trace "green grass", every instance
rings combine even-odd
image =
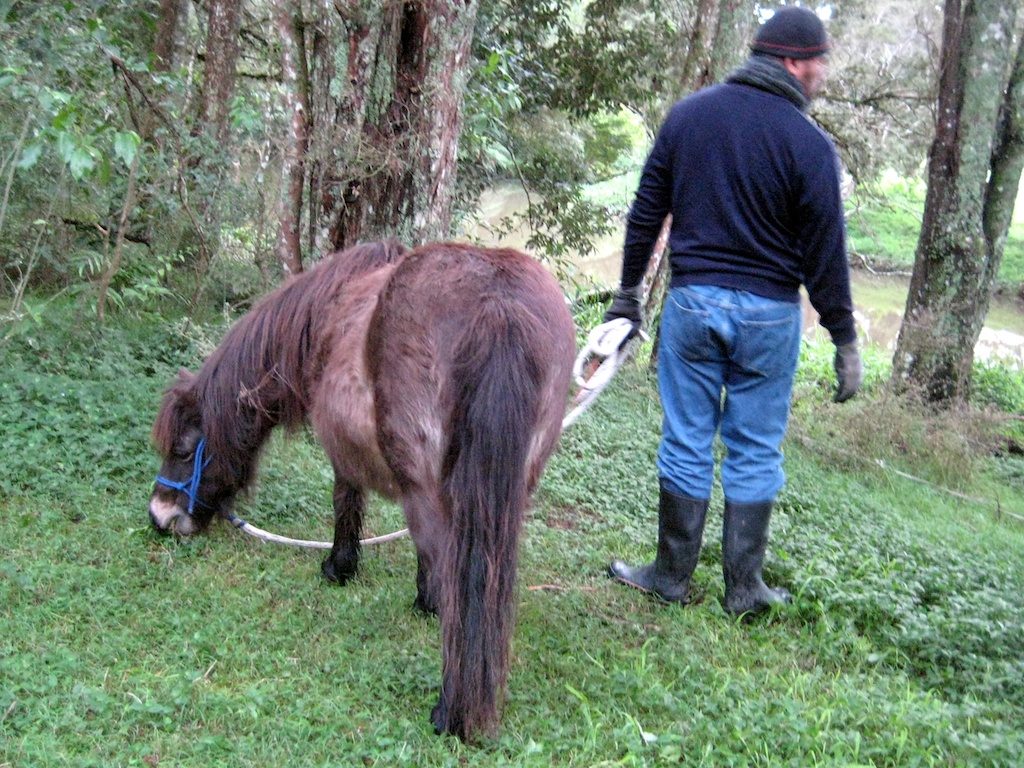
[[[873,431],[871,403],[882,404],[878,364],[869,359],[869,393],[841,407],[827,401],[826,353],[809,348],[802,366],[787,457],[788,484],[776,507],[767,575],[795,592],[796,604],[772,618],[749,626],[731,621],[721,607],[720,495],[717,488],[695,584],[699,602],[688,608],[666,607],[607,580],[602,571],[611,557],[646,558],[654,551],[656,492],[654,461],[661,416],[653,383],[640,368],[629,369],[565,437],[543,480],[522,544],[518,617],[508,695],[499,738],[474,747],[434,735],[428,723],[440,672],[438,622],[413,613],[415,558],[408,540],[367,549],[360,576],[343,589],[319,578],[319,554],[258,543],[219,523],[204,537],[182,541],[153,534],[144,511],[157,461],[146,443],[160,393],[180,364],[195,365],[220,328],[120,319],[102,336],[75,329],[74,317],[52,306],[53,321],[25,329],[0,348],[0,467],[0,766],[547,765],[1014,765],[1024,751],[1024,610],[1024,527],[1009,514],[1024,515],[1024,464],[976,453],[955,473],[923,445],[888,447],[887,463],[979,501],[906,479],[849,450],[886,450],[885,441],[857,442],[851,430]],[[258,525],[305,537],[329,537],[330,475],[319,449],[305,434],[269,445],[259,488],[239,511]],[[367,524],[374,533],[401,527],[397,509],[375,501]],[[997,401],[1020,396],[1013,384],[993,387]],[[1001,517],[991,497],[993,473],[1000,473]],[[923,426],[911,439],[930,440]],[[955,440],[939,447],[955,456]]]
[[[890,174],[884,176],[878,183],[859,191],[847,201],[847,219],[850,251],[865,257],[873,265],[907,270],[912,269],[924,206],[926,187],[923,181],[906,179]],[[1014,288],[1024,282],[1024,185],[1022,184],[996,282]]]

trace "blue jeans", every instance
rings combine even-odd
[[[787,426],[793,381],[799,353],[801,332],[801,304],[775,300],[733,289],[699,285],[672,288],[666,300],[661,323],[658,375],[664,418],[657,464],[662,486],[675,493],[697,499],[710,498],[714,467],[712,444],[718,430],[727,450],[721,469],[721,480],[726,499],[738,503],[771,502],[784,484],[781,445]]]

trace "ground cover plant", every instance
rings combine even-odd
[[[805,350],[787,453],[788,482],[774,520],[767,574],[796,594],[794,606],[753,626],[731,621],[721,607],[720,497],[716,493],[695,580],[698,602],[689,608],[665,607],[607,580],[602,571],[610,557],[640,558],[652,555],[656,488],[653,465],[660,415],[654,384],[642,365],[628,370],[568,434],[544,478],[524,536],[511,678],[501,733],[495,740],[471,746],[435,737],[425,715],[436,696],[438,624],[413,612],[415,561],[407,540],[367,550],[360,577],[341,590],[318,577],[320,554],[261,544],[221,525],[194,541],[157,536],[149,527],[145,507],[157,463],[147,438],[160,393],[180,365],[195,366],[224,329],[223,319],[202,323],[121,316],[100,333],[77,321],[77,307],[59,303],[0,344],[0,628],[0,766],[513,765],[1014,765],[1024,753],[1024,616],[1018,599],[1024,587],[1024,472],[1003,418],[962,430],[956,421],[919,424],[925,415],[908,416],[904,446],[875,434],[901,435],[883,391],[884,360],[869,354],[868,392],[845,407],[828,402],[828,346]],[[313,440],[302,434],[269,446],[259,488],[237,511],[259,525],[302,537],[329,535],[331,473]],[[1020,380],[1009,373],[987,389],[989,405],[1019,409]],[[375,502],[368,516],[369,534],[401,527],[396,508]],[[922,444],[954,428],[966,435],[931,450]]]

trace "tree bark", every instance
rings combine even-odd
[[[1019,36],[1017,51],[999,118],[984,212],[983,223],[986,241],[991,249],[985,278],[990,285],[997,275],[1001,262],[1024,166],[1024,31]]]
[[[317,216],[316,239],[320,250],[340,249],[366,238],[395,237],[412,244],[445,237],[449,232],[458,143],[462,120],[462,97],[469,73],[469,49],[478,5],[477,0],[420,0],[416,2],[339,2],[321,11],[314,48],[311,155],[314,159],[310,188],[318,195],[310,214]]]
[[[700,0],[696,15],[697,19],[689,41],[687,57],[683,69],[682,80],[685,92],[693,92],[721,80],[730,68],[742,58],[744,49],[742,41],[749,32],[754,18],[752,0]],[[663,304],[670,282],[670,253],[666,243],[671,223],[671,214],[664,223],[652,256],[653,269],[649,269],[644,284],[649,286],[645,303],[645,315],[651,319]],[[656,370],[657,366],[660,335],[660,322],[655,329],[654,343],[648,363],[650,370]]]
[[[964,399],[969,395],[974,349],[988,310],[991,292],[1009,219],[997,218],[994,207],[1007,190],[1004,170],[996,177],[1000,115],[1007,113],[1010,51],[1017,11],[1016,4],[1006,4],[1000,0],[946,0],[936,134],[929,154],[928,188],[923,219],[904,318],[893,362],[893,379],[898,389],[919,388],[932,402],[945,403]]]
[[[202,86],[199,102],[199,130],[220,145],[227,139],[231,99],[234,93],[237,62],[239,54],[239,33],[241,21],[241,0],[210,0],[208,9],[206,47]]]
[[[275,0],[273,11],[280,38],[283,97],[284,112],[289,119],[289,133],[283,155],[279,204],[279,224],[277,242],[278,257],[285,274],[298,274],[303,268],[300,230],[303,200],[305,158],[308,144],[308,78],[301,7],[295,0]]]
[[[155,71],[168,72],[177,66],[183,42],[184,31],[188,16],[188,0],[160,0],[160,5],[154,44],[154,67]]]
[[[152,71],[165,73],[171,71],[178,65],[178,61],[183,44],[184,31],[188,16],[188,0],[160,0],[155,35],[152,45]],[[151,109],[141,108],[137,119],[134,118],[135,112],[131,90],[126,86],[126,101],[140,136],[147,143],[154,142],[158,119]]]
[[[687,52],[682,71],[682,84],[684,92],[692,92],[711,84],[711,63],[720,8],[720,0],[698,0],[698,4],[694,17],[694,25],[687,43]]]
[[[722,80],[728,72],[745,59],[748,52],[747,45],[753,36],[755,23],[755,0],[720,0],[716,22],[715,32],[708,65],[707,84]]]
[[[240,51],[239,36],[242,13],[242,0],[209,0],[203,74],[198,101],[197,119],[192,131],[193,136],[202,137],[201,148],[191,150],[182,163],[187,173],[181,174],[179,194],[192,196],[196,201],[194,213],[185,203],[193,229],[192,233],[184,236],[181,246],[183,251],[190,254],[187,261],[195,269],[196,283],[190,302],[193,307],[198,303],[210,263],[219,248],[221,213],[220,191],[230,160],[228,149],[230,145],[230,107],[235,88],[237,63]]]

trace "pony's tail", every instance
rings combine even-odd
[[[515,610],[515,579],[520,531],[528,494],[527,462],[538,419],[544,370],[531,351],[532,322],[508,302],[495,298],[488,300],[456,346],[452,389],[447,393],[452,410],[451,441],[444,460],[442,498],[449,516],[448,540],[441,567],[440,613],[443,649],[443,680],[440,700],[432,719],[436,728],[467,739],[478,733],[492,733],[497,724],[507,675],[509,650]]]

